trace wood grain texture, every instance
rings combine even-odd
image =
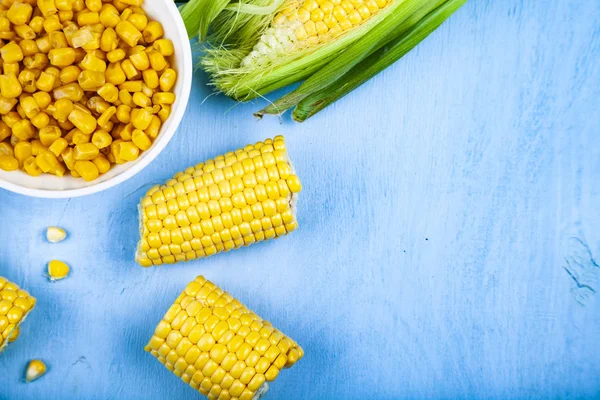
[[[306,348],[306,357],[274,382],[268,399],[538,398],[599,398],[600,392],[600,315],[599,301],[600,217],[600,3],[596,1],[561,1],[472,0],[413,52],[380,75],[303,125],[273,118],[258,122],[251,116],[264,102],[236,106],[224,97],[208,97],[205,76],[198,71],[184,124],[166,150],[136,178],[101,194],[73,200],[38,200],[0,191],[0,273],[31,291],[40,300],[17,341],[0,358],[0,399],[201,399],[142,349],[159,319],[188,281],[201,274],[221,285]],[[304,185],[299,208],[300,230],[285,238],[192,263],[144,270],[134,263],[133,252],[137,239],[136,205],[145,188],[200,160],[279,133],[285,133],[293,160]],[[44,264],[54,257],[70,262],[74,274],[67,280],[51,285],[44,277]],[[31,385],[20,382],[26,363],[31,358],[43,358],[51,367],[47,376]],[[69,240],[54,246],[43,241],[43,230],[50,225],[60,225],[69,230]]]

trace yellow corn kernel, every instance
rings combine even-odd
[[[100,88],[105,84],[105,74],[102,72],[93,71],[89,70],[85,70],[81,72],[78,78],[78,82],[80,87],[85,91],[96,91]]]
[[[44,30],[48,33],[59,31],[62,27],[62,25],[57,15],[55,15],[50,17],[46,18],[43,24]]]
[[[80,26],[92,25],[100,23],[100,17],[98,12],[93,12],[89,11],[91,12],[84,12],[78,13],[77,18],[77,24]]]
[[[67,84],[71,83],[76,82],[81,71],[78,67],[74,65],[70,65],[62,69],[60,73],[60,80],[63,84]]]
[[[39,138],[42,144],[47,147],[53,144],[53,142],[61,137],[62,133],[59,127],[55,126],[47,126],[39,131]]]
[[[152,104],[152,100],[142,92],[135,92],[133,95],[133,102],[136,106],[144,108],[145,107],[150,107]]]
[[[33,126],[29,120],[21,120],[13,124],[12,129],[12,134],[20,140],[27,140],[33,138],[36,132],[35,128]]]
[[[6,97],[0,95],[0,113],[1,115],[5,115],[9,113],[14,107],[18,102],[19,101],[15,98],[4,98]]]
[[[0,18],[0,31],[5,32],[9,32],[11,29],[11,22],[5,17],[6,13],[4,12]]]
[[[18,44],[14,42],[10,42],[4,46],[0,50],[0,54],[3,61],[9,63],[13,63],[22,61],[24,56],[21,48]]]
[[[75,62],[75,51],[73,48],[66,47],[62,48],[56,48],[50,51],[48,55],[48,59],[52,65],[60,67],[65,67],[71,65]]]
[[[27,25],[18,25],[13,28],[16,35],[22,39],[35,39],[36,35],[36,33]]]
[[[99,174],[98,167],[91,161],[76,161],[74,164],[74,170],[86,181],[92,181],[98,178]]]
[[[162,104],[161,107],[160,112],[159,110],[158,115],[160,119],[163,123],[166,122],[166,121],[170,115],[171,111],[171,106]]]
[[[34,16],[31,20],[29,24],[29,26],[38,36],[43,30],[43,26],[44,18],[40,16]]]
[[[119,150],[119,158],[128,161],[132,161],[136,160],[139,156],[139,149],[133,142],[129,141],[124,141],[120,143]]]
[[[45,374],[47,370],[46,366],[44,362],[40,360],[34,360],[30,361],[26,370],[25,379],[28,383],[40,378]]]
[[[31,156],[25,160],[24,163],[23,167],[26,173],[30,175],[31,176],[38,176],[42,174],[43,172],[39,167],[36,162],[36,158],[35,156]]]
[[[107,60],[111,63],[116,63],[122,60],[126,57],[126,51],[122,49],[118,48],[116,49],[111,51],[107,53]]]
[[[13,148],[10,143],[9,143],[4,142],[0,143],[0,155],[7,155],[14,156],[14,152]]]
[[[100,126],[104,126],[108,123],[109,123],[112,118],[116,113],[116,107],[114,106],[110,106],[102,112],[102,113],[98,119],[98,123]]]
[[[0,141],[3,141],[11,136],[12,132],[11,133],[11,128],[2,120],[0,120]]]
[[[103,4],[100,13],[100,21],[105,27],[115,28],[119,22],[121,22],[120,14],[118,10],[111,4]]]
[[[58,160],[54,154],[48,150],[42,150],[36,157],[36,162],[39,167],[42,171],[46,173],[50,173],[56,170],[60,165]]]
[[[56,7],[59,11],[62,10],[73,10],[73,7],[72,7],[74,0],[55,0]]]
[[[70,267],[65,263],[61,261],[57,260],[53,260],[48,263],[47,270],[49,279],[53,282],[66,278],[70,272]]]
[[[146,69],[148,70],[143,71],[142,76],[144,82],[147,87],[151,89],[156,89],[159,85],[159,79],[158,74],[155,70],[151,69]]]
[[[152,109],[148,108],[137,108],[132,110],[131,115],[131,122],[136,129],[144,130],[148,128],[152,119],[153,114],[152,113]]]
[[[68,48],[69,44],[69,43],[64,32],[60,31],[54,31],[56,32],[51,32],[49,35],[51,44],[54,50],[55,49]],[[73,57],[74,59],[74,55],[73,53]]]
[[[36,79],[35,72],[28,69],[25,69],[19,73],[18,80],[21,85],[24,92],[34,94],[37,90],[36,84]]]
[[[58,13],[58,9],[56,8],[54,0],[37,0],[37,6],[41,12],[44,17],[48,17],[54,15]]]
[[[78,161],[88,160],[92,160],[97,157],[99,153],[99,149],[92,143],[86,143],[80,144],[75,146],[74,153],[74,159]]]
[[[132,96],[128,91],[124,90],[119,90],[119,101],[124,105],[131,106],[129,107],[133,106],[133,100]]]
[[[125,141],[130,141],[132,137],[132,134],[135,129],[134,125],[130,123],[125,125],[117,131],[120,138],[121,139]]]
[[[107,132],[102,130],[97,130],[93,135],[91,140],[94,145],[99,149],[103,149],[107,147],[109,147],[113,140],[111,135]]]
[[[24,56],[30,56],[34,55],[39,52],[39,48],[34,40],[27,39],[23,39],[19,44]]]
[[[40,107],[32,96],[26,96],[21,98],[20,103],[20,104],[24,111],[26,115],[26,117],[30,119],[34,117],[40,112]]]
[[[138,71],[142,71],[148,69],[150,66],[150,62],[147,53],[143,51],[130,55],[129,59],[133,65]]]
[[[105,61],[98,57],[97,57],[90,53],[88,53],[80,63],[80,67],[84,70],[88,70],[93,71],[105,73],[107,67]]]
[[[146,26],[143,31],[143,38],[146,43],[150,44],[159,39],[163,37],[164,33],[164,29],[161,23],[154,21],[150,21]]]
[[[32,95],[32,96],[35,100],[38,105],[39,105],[40,109],[45,110],[51,102],[52,100],[51,96],[48,93],[44,92],[37,92]]]
[[[101,114],[105,112],[111,105],[101,97],[99,96],[94,96],[89,99],[87,103],[87,107],[92,111]]]
[[[122,61],[120,65],[128,80],[135,80],[140,78],[141,76],[140,72],[136,69],[131,60],[127,59]]]
[[[109,64],[109,65],[105,74],[107,82],[113,85],[119,85],[123,83],[127,80],[127,77],[119,62]]]
[[[3,65],[4,73],[5,75],[12,74],[16,76],[18,75],[20,71],[20,67],[18,63],[4,63]]]
[[[118,40],[116,32],[113,28],[106,28],[102,34],[100,41],[100,49],[107,53],[112,51],[116,49],[118,44]]]
[[[49,146],[48,150],[52,152],[56,157],[60,156],[63,151],[68,147],[68,143],[66,139],[62,138],[58,138]]]
[[[44,35],[40,37],[38,37],[35,41],[37,46],[41,53],[46,54],[52,49],[52,46],[49,35]],[[34,68],[36,67],[26,66],[29,68]]]
[[[148,136],[141,130],[137,129],[133,131],[132,136],[132,140],[135,145],[141,150],[145,151],[147,150],[151,147],[152,143],[152,142]]]
[[[156,138],[160,132],[160,129],[162,125],[162,120],[161,122],[160,118],[155,115],[153,115],[150,123],[148,127],[145,131],[146,135],[152,139],[156,139]]]
[[[36,86],[39,90],[47,92],[50,92],[54,87],[56,81],[56,77],[53,75],[44,71],[45,72],[42,72],[40,76],[36,82]]]
[[[122,104],[117,107],[117,109],[116,116],[119,121],[126,124],[130,122],[130,118],[131,108],[132,107]]]
[[[22,166],[24,164],[25,160],[32,156],[32,148],[31,143],[23,141],[16,144],[14,148],[14,153],[13,155],[19,162]]]
[[[141,32],[129,21],[122,21],[117,24],[115,29],[117,34],[121,40],[123,40],[127,45],[131,46],[135,46],[143,36]]]
[[[84,91],[79,84],[74,82],[75,83],[70,83],[59,87],[54,90],[53,93],[55,99],[67,99],[73,102],[77,102],[81,101],[84,95]]]
[[[39,155],[42,151],[47,149],[41,142],[40,140],[33,140],[32,142],[31,140],[32,151],[32,155],[35,156]]]
[[[85,134],[90,135],[95,131],[97,124],[96,119],[91,115],[84,112],[77,108],[76,108],[69,114],[68,120],[76,126],[81,132]]]
[[[118,86],[120,90],[124,90],[131,93],[138,92],[142,92],[143,88],[143,82],[141,81],[128,81]]]
[[[152,50],[148,52],[148,56],[150,63],[151,68],[156,71],[161,71],[167,68],[168,64],[165,58],[162,54],[157,51],[153,50]]]
[[[96,166],[97,167],[100,174],[103,174],[109,171],[111,167],[111,166],[110,162],[102,155],[100,155],[93,160],[92,161]]]
[[[172,41],[168,39],[159,39],[154,42],[153,46],[159,53],[165,57],[173,56],[174,52],[174,47]]]
[[[174,93],[166,92],[158,92],[153,95],[152,100],[153,104],[154,104],[163,105],[161,104],[172,105],[175,101],[175,95]]]
[[[58,12],[58,17],[60,22],[64,24],[64,23],[68,21],[72,21],[74,14],[72,10],[67,11],[63,10],[62,10]]]
[[[12,111],[5,116],[1,119],[12,129],[14,125],[18,122],[22,120],[22,118],[19,114],[18,112]]]
[[[129,6],[139,7],[142,5],[143,1],[144,0],[118,0],[122,3]]]
[[[19,162],[16,158],[11,155],[0,155],[0,169],[4,170],[5,171],[13,171],[18,169],[19,167]]]
[[[72,101],[66,98],[61,98],[54,103],[54,111],[52,115],[56,120],[60,122],[64,122],[68,120],[68,117],[73,110],[74,107]]]
[[[51,226],[47,228],[46,234],[46,238],[48,242],[53,243],[57,243],[61,242],[66,239],[67,235],[66,231],[63,229],[59,227],[53,226]]]
[[[177,74],[175,70],[169,68],[165,70],[162,74],[160,78],[160,87],[161,91],[165,92],[169,92],[174,86],[176,82],[177,78]]]
[[[142,31],[147,27],[148,23],[148,19],[145,15],[133,12],[127,19],[133,26],[140,31]]]
[[[31,17],[33,12],[33,8],[30,4],[18,2],[14,2],[8,10],[6,16],[11,23],[15,25],[23,25],[28,23]]]
[[[50,120],[49,116],[44,112],[40,112],[30,119],[30,121],[36,128],[41,129],[49,125]]]

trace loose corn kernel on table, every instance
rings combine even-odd
[[[19,337],[0,356],[0,399],[203,399],[145,350],[163,316],[190,282],[202,274],[304,348],[304,357],[274,380],[265,399],[538,398],[595,398],[600,392],[600,298],[600,217],[598,119],[600,80],[596,26],[600,10],[593,1],[579,4],[483,0],[469,3],[407,57],[329,109],[301,125],[268,117],[257,123],[251,114],[266,102],[236,106],[223,97],[209,97],[204,74],[196,73],[189,108],[179,131],[164,152],[141,173],[122,185],[93,196],[68,200],[36,200],[0,190],[0,273],[36,298],[35,307],[21,325]],[[139,238],[137,205],[146,191],[193,164],[282,133],[303,188],[298,200],[298,229],[285,237],[187,263],[142,269],[133,259]],[[48,260],[65,260],[71,267],[70,277],[52,284],[44,277]],[[25,367],[31,359],[42,359],[48,366],[47,374],[33,383],[23,383]],[[53,245],[44,240],[47,226],[63,226],[68,232],[67,240]]]

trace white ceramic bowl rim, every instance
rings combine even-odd
[[[28,196],[46,198],[68,198],[84,196],[102,191],[115,186],[127,180],[137,174],[153,161],[167,145],[175,133],[185,112],[190,95],[193,72],[193,63],[191,47],[184,24],[174,1],[170,0],[146,0],[146,4],[163,2],[176,26],[165,26],[165,36],[174,41],[176,50],[175,57],[175,64],[177,65],[178,79],[175,90],[177,97],[170,116],[162,128],[159,136],[151,148],[140,156],[138,160],[115,167],[105,175],[109,175],[114,170],[122,167],[122,170],[114,172],[114,176],[110,176],[103,181],[100,176],[98,183],[93,182],[81,188],[63,189],[42,189],[23,185],[3,179],[0,173],[0,188]],[[24,180],[32,178],[20,171],[6,172],[0,170],[1,174],[22,174]],[[159,21],[165,25],[170,25],[161,19],[149,11],[149,16]],[[48,175],[48,179],[76,179],[71,177],[59,178]],[[44,179],[43,175],[33,179]],[[179,52],[176,51],[180,45],[181,47]]]

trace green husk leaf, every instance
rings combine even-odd
[[[241,13],[256,15],[268,15],[273,13],[283,5],[286,0],[274,0],[271,4],[267,6],[261,6],[252,4],[240,3],[231,4],[225,8],[231,11],[238,11]]]
[[[182,7],[181,6],[180,12],[184,22],[189,37],[192,38],[198,35],[201,41],[205,39],[209,28],[214,19],[222,12],[225,7],[229,4],[230,0],[191,0]]]
[[[387,43],[400,33],[406,30],[420,19],[419,14],[425,15],[428,10],[433,10],[440,0],[423,1],[419,0],[405,0],[395,12],[390,14],[367,34],[363,36],[323,68],[312,75],[294,91],[286,95],[254,114],[260,118],[265,114],[280,114],[289,108],[294,106],[310,94],[319,91],[338,79],[364,59]]]
[[[449,0],[426,16],[408,31],[404,33],[388,44],[358,64],[344,76],[325,88],[308,96],[298,104],[293,113],[293,119],[299,122],[304,121],[358,87],[401,58],[415,47],[434,31],[468,0]]]
[[[308,77],[316,70],[315,66],[320,67],[335,58],[354,42],[365,36],[388,16],[399,12],[403,15],[408,15],[424,0],[397,0],[386,8],[366,21],[363,25],[348,32],[332,41],[313,48],[307,48],[279,58],[276,62],[267,67],[242,67],[238,65],[258,40],[261,34],[270,24],[273,16],[268,16],[266,22],[251,40],[249,35],[240,38],[241,40],[230,40],[219,42],[209,38],[214,48],[208,49],[206,55],[200,63],[211,76],[212,82],[218,90],[239,101],[247,101]],[[219,26],[220,21],[224,23],[235,19],[233,15],[225,19],[226,10],[214,21],[213,26]],[[238,18],[247,17],[247,14],[237,14]],[[226,29],[223,24],[219,30]],[[228,25],[232,27],[232,21]],[[227,45],[233,42],[233,46]],[[232,52],[231,48],[237,49]]]

